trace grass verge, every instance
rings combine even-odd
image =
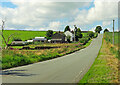
[[[15,67],[26,65],[38,62],[47,60],[59,57],[75,52],[88,46],[89,46],[92,40],[91,40],[87,43],[85,44],[87,45],[82,45],[78,42],[74,43],[62,44],[52,44],[50,45],[55,45],[59,46],[58,45],[62,47],[58,48],[47,49],[39,50],[16,50],[18,49],[14,50],[3,50],[2,53],[3,51],[2,58],[2,69],[6,69],[10,68]]]
[[[107,83],[105,84],[110,83],[118,83],[118,58],[116,58],[116,55],[112,53],[110,49],[109,50],[110,46],[107,42],[106,42],[104,38],[106,37],[104,35],[103,42],[103,43],[98,55],[93,64],[89,70],[81,80],[80,79],[79,85],[83,84],[86,85],[89,83]]]

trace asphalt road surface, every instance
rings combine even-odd
[[[75,83],[79,82],[79,81],[89,69],[92,64],[97,56],[101,46],[102,42],[102,34],[101,34],[97,37],[99,38],[93,39],[93,40],[90,45],[86,48],[82,49],[81,50],[71,54],[58,58],[57,58],[50,60],[37,63],[24,66],[14,68],[2,71],[3,73],[1,74],[2,78],[2,82],[5,83]]]

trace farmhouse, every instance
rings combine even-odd
[[[40,42],[44,42],[48,40],[44,37],[35,37],[35,39],[33,39],[33,42],[37,41]]]
[[[26,43],[23,41],[14,41],[10,44],[13,45],[24,44]]]
[[[70,41],[73,41],[74,37],[74,35],[71,31],[67,31],[64,33],[66,37],[65,36],[65,41],[67,41],[67,37],[69,36],[70,37]]]
[[[56,33],[53,35],[52,35],[51,39],[52,37],[51,42],[54,43],[64,43],[65,41],[65,35],[62,33]]]

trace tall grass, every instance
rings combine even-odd
[[[24,65],[25,65],[38,62],[41,61],[47,60],[58,57],[74,52],[83,48],[85,47],[80,45],[82,44],[78,43],[69,43],[67,44],[57,44],[63,46],[59,48],[46,49],[40,50],[16,50],[18,49],[14,50],[3,50],[2,59],[2,68],[5,69],[19,66]]]

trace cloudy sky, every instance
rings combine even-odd
[[[73,25],[75,25],[83,30],[94,30],[97,25],[100,25],[104,28],[102,29],[108,28],[111,32],[112,30],[112,20],[115,19],[115,29],[117,32],[118,28],[118,4],[117,0],[116,1],[104,0],[101,1],[97,0],[92,0],[89,2],[86,0],[84,2],[79,0],[80,1],[75,2],[71,1],[62,2],[66,0],[64,0],[61,2],[50,1],[46,1],[28,0],[10,0],[6,2],[3,0],[4,1],[0,2],[0,21],[1,23],[1,19],[6,19],[6,26],[5,28],[9,30],[46,30],[63,31],[66,25],[69,25],[71,29],[75,29]]]

